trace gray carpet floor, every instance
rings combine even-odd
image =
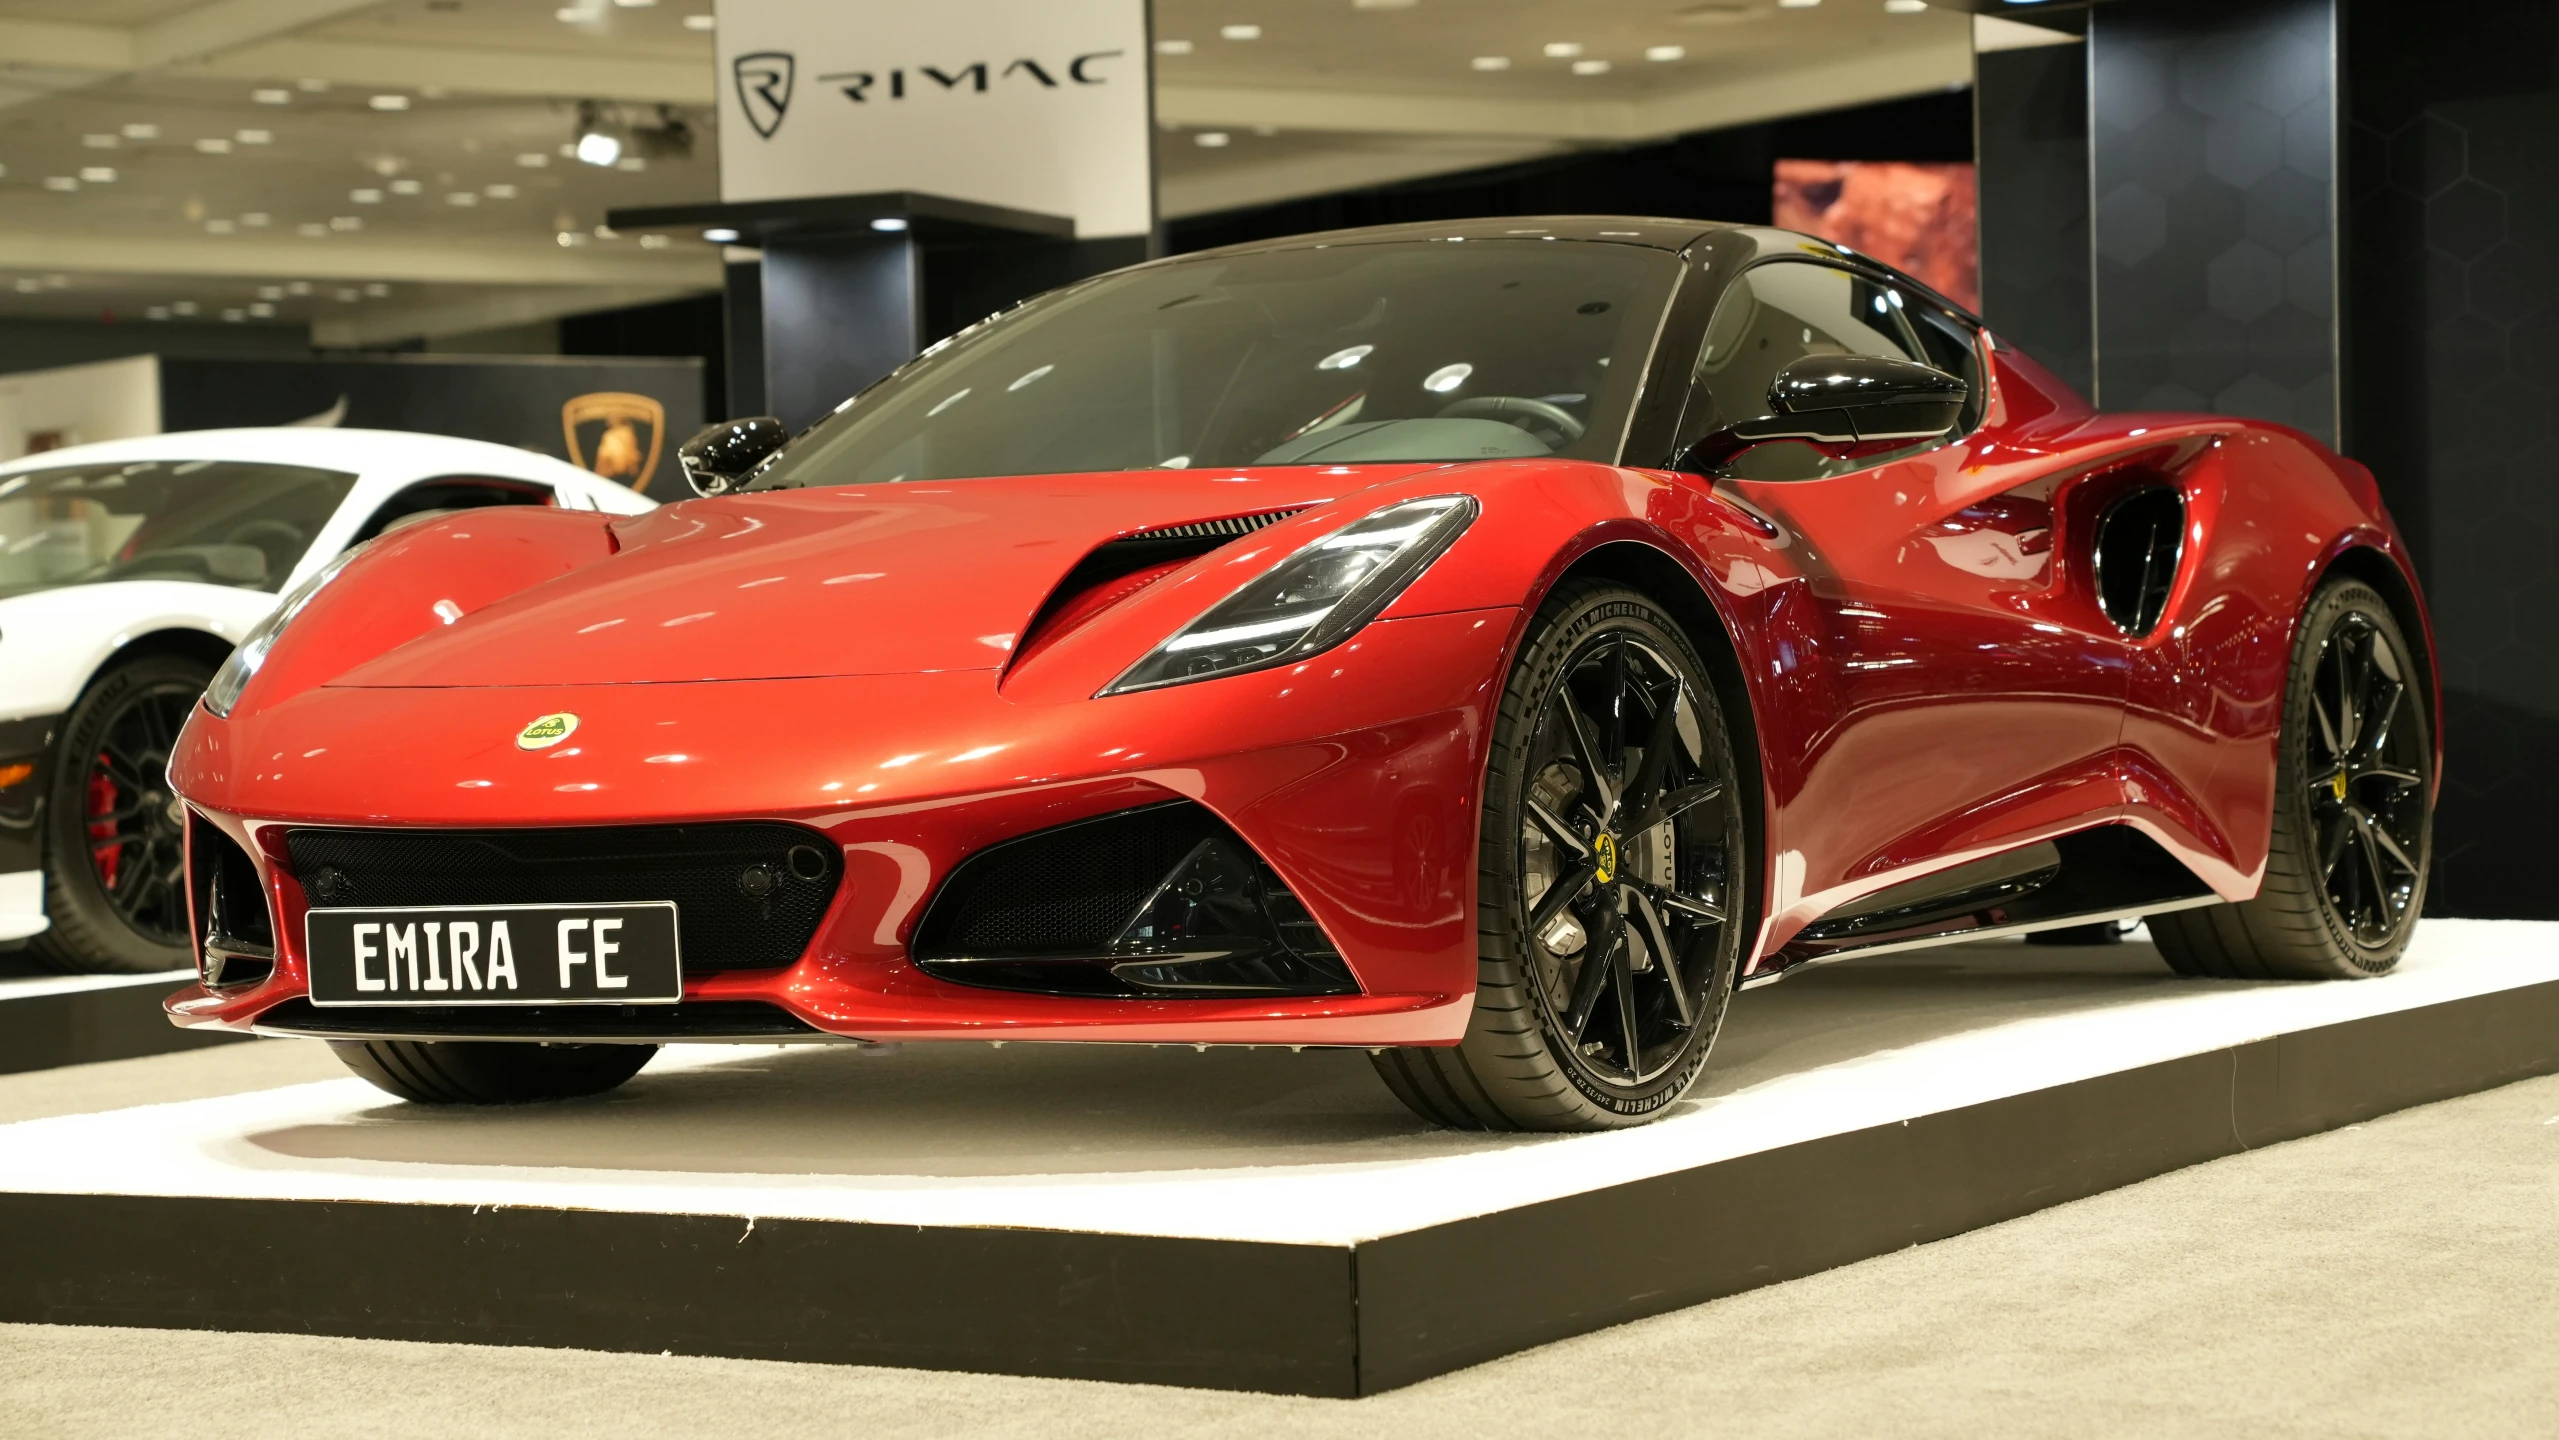
[[[1657,1436],[2420,1436],[2559,1436],[2559,1076],[2385,1117],[2368,1124],[2208,1164],[1953,1239],[1521,1354],[1379,1397],[1349,1403],[1108,1384],[709,1359],[128,1329],[0,1326],[0,1431],[12,1436],[646,1437],[731,1435],[1004,1436]],[[12,1077],[0,1090],[0,1120],[160,1099],[198,1087],[249,1089],[338,1073],[319,1047],[294,1042]]]

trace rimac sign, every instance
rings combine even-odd
[[[1139,234],[1154,223],[1145,0],[932,0],[892,4],[821,0],[719,0],[722,199],[734,202],[906,189],[1074,218],[1082,237]]]

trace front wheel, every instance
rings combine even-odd
[[[349,1069],[381,1090],[408,1101],[435,1104],[501,1105],[564,1099],[602,1093],[622,1085],[647,1064],[659,1047],[647,1044],[555,1044],[467,1041],[385,1041],[332,1042],[332,1050]]]
[[[2420,913],[2431,852],[2434,750],[2416,654],[2380,595],[2357,581],[2333,581],[2315,594],[2302,623],[2283,714],[2269,855],[2260,893],[2251,900],[2150,917],[2149,926],[2164,958],[2181,974],[2235,978],[2351,978],[2382,974],[2396,966]]]
[[[1434,1123],[1473,1129],[1590,1130],[1642,1123],[1678,1100],[1700,1074],[1732,993],[1740,959],[1747,852],[1736,760],[1720,705],[1703,663],[1675,620],[1646,596],[1621,587],[1583,583],[1563,588],[1539,611],[1505,689],[1491,743],[1479,860],[1479,977],[1469,1029],[1459,1046],[1393,1048],[1373,1055],[1379,1074],[1406,1105]]]
[[[97,678],[65,718],[45,806],[45,906],[51,925],[29,942],[29,955],[52,968],[80,972],[152,973],[184,967],[191,959],[183,859],[184,828],[181,806],[165,778],[175,741],[213,672],[199,661],[176,655],[155,655],[121,665]]]

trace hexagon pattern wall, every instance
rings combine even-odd
[[[2202,410],[2277,420],[2333,442],[2337,436],[2334,184],[2334,18],[2328,0],[2240,6],[2175,4],[2099,8],[2089,21],[2097,402],[2108,410]]]

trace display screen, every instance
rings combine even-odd
[[[45,469],[0,478],[0,597],[67,585],[130,580],[179,580],[277,592],[356,482],[352,474],[308,467],[216,460],[169,460]]]
[[[1974,164],[1781,159],[1776,162],[1772,223],[1826,239],[1899,268],[1968,310],[1979,311],[1978,226]]]
[[[1607,244],[1500,240],[1313,247],[1171,262],[1119,273],[1032,302],[922,355],[791,445],[753,489],[1005,475],[1389,461],[1449,461],[1554,455],[1613,461],[1679,261],[1663,251]]]

